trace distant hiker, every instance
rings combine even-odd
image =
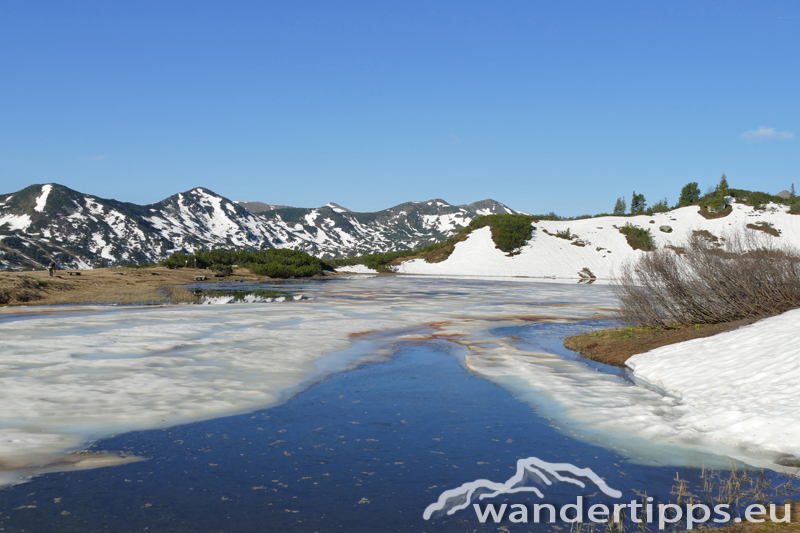
[[[49,272],[50,277],[53,277],[54,275],[54,271],[56,268],[56,264],[53,260],[47,267]]]

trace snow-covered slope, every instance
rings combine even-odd
[[[334,203],[315,209],[292,208],[252,202],[233,202],[202,187],[174,195],[158,203],[142,206],[87,195],[57,184],[32,185],[13,194],[0,195],[0,269],[39,268],[53,260],[65,267],[73,268],[158,261],[177,251],[191,252],[199,248],[246,248],[250,249],[287,248],[302,250],[317,256],[332,257],[410,249],[449,237],[481,213],[515,212],[497,201],[487,200],[468,206],[453,206],[441,200],[407,203],[378,213],[354,213]],[[245,206],[270,208],[261,214],[252,213]]]
[[[731,332],[663,347],[649,352],[633,356],[627,363],[633,370],[636,378],[650,383],[678,397],[684,414],[672,425],[679,427],[682,440],[714,442],[748,451],[763,451],[794,457],[791,462],[800,461],[800,346],[800,310],[794,310]]]
[[[784,244],[800,246],[800,216],[788,214],[788,207],[771,204],[761,211],[742,204],[733,204],[731,213],[725,217],[709,220],[700,215],[696,205],[650,216],[617,217],[613,216],[569,221],[534,221],[532,238],[519,251],[519,255],[509,256],[496,248],[488,227],[473,231],[465,241],[458,243],[448,259],[439,263],[427,263],[423,258],[403,262],[396,270],[401,273],[440,275],[517,276],[539,278],[580,278],[584,267],[601,281],[610,279],[622,263],[640,256],[648,252],[632,249],[619,229],[628,223],[650,230],[657,247],[683,245],[695,231],[706,231],[715,239],[744,229],[749,224],[768,223],[781,233],[778,237],[763,235]],[[571,235],[570,240],[556,236],[559,231],[563,234],[568,230]]]

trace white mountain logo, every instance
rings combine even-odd
[[[553,485],[547,474],[556,480],[573,484],[581,488],[585,488],[585,483],[564,473],[591,480],[603,493],[610,497],[617,498],[622,496],[621,492],[610,487],[596,474],[590,468],[580,468],[568,463],[550,463],[534,457],[518,460],[515,475],[503,483],[494,482],[490,480],[481,479],[464,484],[457,488],[448,490],[442,493],[436,502],[428,506],[423,513],[423,518],[428,521],[436,511],[446,511],[446,515],[451,515],[460,510],[467,508],[474,497],[481,500],[495,497],[502,494],[509,494],[525,492],[532,492],[542,499],[544,495],[538,488],[525,484],[530,478],[535,482],[542,482],[547,485]]]

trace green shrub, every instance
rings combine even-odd
[[[499,250],[508,253],[512,253],[526,244],[532,236],[534,217],[527,215],[504,214],[502,215],[490,215],[478,217],[471,222],[466,229],[470,231],[486,226],[491,228],[493,241]]]
[[[734,197],[740,202],[744,202],[758,208],[765,204],[772,202],[773,203],[782,204],[791,203],[791,199],[786,199],[763,192],[738,189],[728,189],[728,194]]]
[[[707,210],[711,208],[714,210],[719,210],[723,209],[727,206],[727,202],[725,198],[722,193],[718,191],[712,194],[708,195],[701,200],[701,206]]]
[[[233,266],[229,265],[216,264],[211,267],[213,271],[214,271],[225,276],[233,275]]]
[[[244,263],[243,266],[247,268],[254,274],[266,276],[273,278],[308,277],[322,273],[311,265],[301,266],[295,266],[276,263]]]
[[[649,229],[646,230],[633,225],[628,223],[623,227],[618,230],[625,236],[629,245],[635,250],[639,249],[645,251],[651,251],[655,249],[655,247],[652,236]]]
[[[169,269],[181,268],[188,265],[188,259],[190,256],[186,254],[176,252],[171,255],[161,263]]]
[[[658,202],[646,210],[646,214],[651,215],[658,213],[668,212],[670,209],[666,198],[663,200]]]
[[[572,235],[569,228],[565,229],[567,230],[557,231],[555,234],[556,237],[568,240],[571,240],[573,236]]]
[[[232,265],[237,264],[247,268],[256,274],[277,278],[306,277],[322,274],[323,271],[334,270],[331,266],[325,262],[302,251],[283,249],[269,249],[257,251],[227,251],[223,250],[201,251],[191,255],[179,253],[173,254],[162,263],[169,268],[181,268],[185,266],[220,269],[226,272],[232,272]]]
[[[433,249],[445,243],[438,243],[433,245],[420,249],[378,254],[369,254],[347,258],[335,259],[330,262],[335,267],[351,266],[360,264],[379,272],[390,272],[391,270],[387,265],[396,259],[416,255]]]

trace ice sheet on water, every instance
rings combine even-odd
[[[509,388],[547,414],[557,424],[596,444],[630,451],[633,456],[690,464],[709,449],[732,456],[742,450],[724,449],[682,423],[689,407],[668,396],[557,356],[524,351],[512,340],[490,335],[487,330],[507,325],[522,325],[537,321],[568,321],[602,317],[615,303],[609,287],[469,280],[355,276],[351,279],[290,285],[309,299],[272,305],[189,306],[103,309],[6,316],[0,322],[0,442],[0,464],[12,458],[19,463],[80,447],[89,440],[137,428],[150,428],[236,413],[279,403],[312,381],[366,359],[388,353],[395,341],[439,336],[468,353],[464,360],[470,369]]]
[[[688,414],[689,409],[676,398],[646,387],[638,386],[619,376],[598,372],[579,361],[566,360],[559,356],[545,353],[522,353],[508,345],[493,349],[474,350],[484,353],[465,357],[469,370],[503,385],[514,393],[518,399],[529,403],[561,429],[591,443],[622,452],[633,460],[666,464],[724,467],[732,457],[739,457],[743,452],[723,443],[714,444],[703,440],[701,434],[682,422],[682,417]],[[771,461],[771,456],[760,456],[759,460]],[[674,449],[676,444],[682,446],[680,450]],[[711,454],[720,455],[715,460]]]
[[[495,347],[474,346],[465,363],[474,372],[502,384],[578,437],[621,451],[634,459],[670,464],[703,464],[724,466],[731,458],[754,466],[791,471],[775,463],[786,457],[800,456],[800,417],[797,406],[800,401],[800,372],[795,364],[800,358],[796,324],[800,311],[793,311],[736,331],[665,347],[635,356],[628,362],[636,370],[631,376],[637,384],[618,376],[600,373],[585,364],[546,353],[523,353],[507,341]],[[674,448],[677,443],[684,449],[678,454]],[[718,456],[718,461],[708,458],[709,452]]]
[[[328,357],[353,347],[356,333],[410,328],[435,322],[443,333],[466,335],[496,325],[500,319],[521,322],[517,317],[541,316],[586,319],[611,304],[609,291],[582,287],[547,285],[521,289],[504,283],[360,277],[356,279],[306,285],[300,292],[310,299],[275,305],[205,306],[65,310],[23,315],[6,315],[0,323],[0,430],[0,463],[7,457],[37,457],[76,447],[87,440],[137,428],[149,428],[240,412],[278,403],[313,380],[348,367],[354,358],[380,355],[380,349],[370,345],[369,354],[352,351],[346,356]],[[564,300],[576,300],[579,293],[581,302],[565,307]]]

